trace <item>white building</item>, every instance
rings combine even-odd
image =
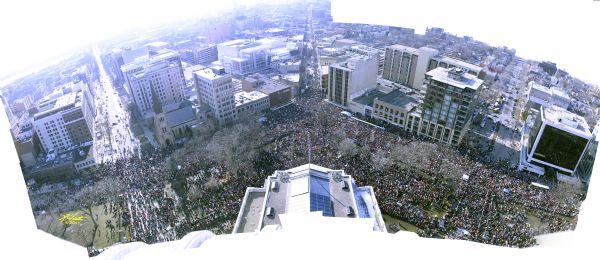
[[[394,45],[386,47],[382,76],[385,79],[396,82],[420,90],[426,89],[423,85],[425,74],[428,70],[429,62],[430,58],[438,54],[438,51],[432,48],[424,47],[417,49],[401,45]]]
[[[547,107],[551,106],[552,102],[552,93],[551,89],[537,83],[531,80],[528,84],[530,91],[528,97],[529,105],[537,109],[541,106]]]
[[[352,99],[361,95],[367,90],[375,88],[377,83],[378,65],[379,61],[376,55],[371,56],[355,55],[355,56],[344,62],[329,66],[328,97],[329,101],[343,107],[348,107],[349,103]]]
[[[132,62],[121,67],[129,90],[130,98],[144,117],[150,117],[153,115],[152,108],[152,93],[151,88],[154,88],[158,96],[161,106],[178,102],[184,100],[184,94],[183,90],[186,84],[179,55],[173,51],[167,50],[159,50],[155,55],[145,55],[136,59]]]
[[[224,69],[220,67],[214,67],[212,68],[206,68],[195,72],[194,74],[199,103],[208,105],[211,109],[212,115],[221,123],[226,123],[231,122],[236,118],[234,88],[232,82],[232,78],[231,74],[226,73]]]
[[[531,118],[528,119],[529,123],[524,128],[522,139],[522,145],[520,155],[520,161],[519,170],[527,170],[541,175],[550,170],[555,171],[573,176],[576,166],[582,155],[587,143],[591,139],[592,134],[584,118],[557,106],[541,107],[535,119]]]
[[[93,120],[93,108],[89,107],[89,103],[85,101],[85,96],[82,91],[78,91],[67,94],[55,99],[39,104],[46,109],[35,114],[33,123],[34,129],[38,136],[43,149],[47,151],[54,149],[67,149],[73,146],[92,140]]]
[[[268,95],[258,91],[252,91],[250,92],[242,91],[234,94],[235,98],[235,108],[238,119],[243,114],[251,114],[260,112],[266,110],[270,108],[269,97]]]
[[[551,87],[552,95],[552,104],[566,109],[568,108],[571,102],[571,99],[569,95],[559,88],[553,87],[552,89]]]
[[[433,57],[429,60],[429,64],[427,70],[428,71],[432,70],[438,67],[449,68],[453,68],[455,67],[460,68],[466,71],[466,73],[477,76],[480,79],[485,79],[486,74],[483,68],[477,65],[466,62],[461,60],[448,57],[442,55]]]
[[[275,54],[273,50],[286,47],[286,43],[282,40],[273,38],[265,38],[267,39],[253,40],[240,39],[222,43],[217,45],[218,59],[228,73],[239,75],[246,75],[258,71],[270,68],[272,59]]]
[[[550,107],[554,105],[563,108],[568,108],[571,102],[571,98],[562,90],[555,87],[551,88],[544,86],[533,81],[530,81],[528,84],[529,89],[530,89],[528,97],[528,105],[538,110],[540,106],[546,107]]]
[[[306,164],[298,167],[282,171],[277,171],[266,179],[263,188],[247,188],[234,229],[232,233],[249,233],[280,229],[286,218],[301,214],[336,218],[359,219],[372,231],[387,232],[373,189],[369,186],[359,188],[351,177],[341,170],[334,170],[311,164]]]

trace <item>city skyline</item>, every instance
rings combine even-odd
[[[506,248],[546,247],[545,235],[575,230],[587,196],[600,130],[600,89],[581,81],[550,60],[530,60],[516,54],[514,49],[491,45],[474,36],[457,36],[452,21],[428,28],[422,35],[419,26],[357,21],[348,24],[334,20],[331,13],[341,1],[297,1],[293,4],[268,3],[226,11],[226,2],[213,15],[195,20],[182,16],[198,14],[186,9],[177,23],[166,23],[175,6],[198,7],[178,1],[156,5],[148,10],[169,5],[153,17],[164,26],[131,31],[125,36],[101,40],[99,31],[90,47],[75,52],[61,63],[11,84],[0,93],[21,174],[37,229],[87,249],[89,256],[111,257],[112,252],[145,244],[185,243],[189,249],[211,250],[200,243],[183,242],[200,237],[239,238],[244,234],[258,236],[300,231],[320,236],[337,229],[347,233],[379,231],[388,238],[405,236],[447,240],[463,240]],[[387,5],[374,2],[360,12],[385,15],[387,22],[416,15],[434,24],[445,18],[439,10],[452,14],[448,4],[424,8],[404,2],[393,14],[369,8]],[[145,10],[129,3],[117,11],[94,10],[105,13],[84,18],[106,22],[107,30],[115,23],[123,31],[144,21],[123,25]],[[465,25],[501,32],[495,26],[463,13],[452,13]],[[39,48],[27,53],[28,57],[60,41],[34,42]],[[66,18],[80,19],[88,10]],[[453,8],[464,8],[465,2],[454,2]],[[532,29],[540,25],[522,20]],[[560,54],[578,55],[580,50]],[[82,37],[94,34],[84,31]]]
[[[507,13],[514,20],[504,21],[504,15],[496,19],[488,15],[491,10],[485,5],[474,5],[469,0],[412,2],[392,3],[401,9],[420,10],[427,9],[427,12],[407,12],[399,16],[388,13],[398,8],[380,8],[391,4],[384,0],[369,1],[369,6],[362,2],[344,2],[332,0],[332,15],[337,22],[367,23],[414,28],[417,33],[423,34],[426,27],[440,27],[453,34],[470,36],[477,40],[496,46],[503,46],[516,49],[518,56],[534,60],[555,62],[557,66],[583,81],[600,86],[600,76],[585,60],[600,60],[600,52],[593,46],[600,46],[600,40],[591,33],[600,25],[600,21],[593,15],[600,12],[600,3],[592,0],[564,1],[530,1],[522,4],[512,0],[493,7],[494,13]],[[204,2],[179,0],[169,5],[140,4],[136,1],[119,3],[120,8],[111,8],[117,5],[116,1],[103,1],[95,6],[77,1],[63,0],[50,2],[31,0],[11,3],[0,15],[0,24],[17,24],[13,27],[5,26],[0,33],[8,39],[0,49],[0,89],[15,80],[56,63],[73,51],[88,48],[95,42],[109,40],[132,31],[141,31],[163,26],[171,26],[228,10],[243,3],[247,6],[268,2],[264,0]],[[457,15],[449,19],[448,15],[460,14],[466,5],[470,15]],[[124,18],[120,19],[100,19],[106,15]],[[42,45],[38,44],[40,38],[46,39]],[[41,8],[31,9],[30,5],[37,5]],[[561,55],[567,51],[573,55]],[[529,24],[538,24],[533,29]],[[583,55],[592,56],[583,60]],[[574,43],[581,47],[572,48]],[[179,6],[188,6],[191,8],[179,8]],[[558,15],[565,19],[555,19]],[[441,8],[429,8],[436,5]]]

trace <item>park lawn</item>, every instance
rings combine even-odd
[[[36,223],[39,229],[58,237],[85,247],[91,238],[93,230],[93,222],[88,218],[82,220],[80,224],[66,225],[59,221],[60,217],[69,213],[84,216],[83,211],[75,211],[63,212],[59,214],[49,213],[35,217]],[[110,213],[104,214],[103,205],[98,205],[93,208],[94,215],[98,214],[98,230],[93,243],[94,247],[101,248],[107,247],[119,241],[119,237],[116,233],[111,239],[110,235],[106,237],[107,232],[110,233],[110,229],[106,228],[105,222],[110,219],[115,226],[117,219],[114,219]],[[121,228],[125,230],[125,234],[126,240],[129,240],[130,236],[128,228]]]

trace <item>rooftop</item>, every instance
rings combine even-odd
[[[45,107],[47,108],[34,115],[34,120],[56,113],[60,111],[81,105],[82,95],[82,90],[74,92],[71,92],[61,96],[53,100],[47,101],[41,104],[40,103],[40,107]]]
[[[213,80],[227,77],[231,77],[230,74],[224,72],[221,68],[217,68],[213,67],[214,68],[206,68],[193,72],[198,76],[207,79]]]
[[[552,94],[551,91],[551,89],[543,85],[539,84],[534,81],[530,81],[529,84],[530,88],[533,89],[550,94]]]
[[[165,120],[167,121],[167,125],[171,128],[173,128],[185,123],[192,121],[196,119],[194,110],[190,101],[184,100],[184,101],[163,106],[163,110],[165,111]]]
[[[364,55],[357,54],[353,55],[347,60],[346,61],[331,65],[330,67],[338,68],[346,70],[355,70],[359,64],[360,64],[367,61],[372,58]]]
[[[438,59],[438,60],[446,63],[455,65],[456,66],[466,68],[470,70],[478,72],[482,70],[483,68],[477,65],[470,63],[457,59],[445,56],[440,56],[436,58]]]
[[[467,88],[471,89],[476,90],[483,84],[483,80],[477,78],[476,76],[466,73],[460,69],[454,68],[450,69],[446,68],[438,67],[426,73],[426,76],[431,77],[431,79],[457,87],[462,89]]]
[[[315,165],[307,164],[284,171],[277,171],[266,179],[263,188],[248,188],[233,232],[237,233],[257,231],[267,227],[276,227],[282,225],[282,218],[286,218],[290,214],[304,214],[313,212],[322,216],[344,218],[374,218],[373,230],[380,231],[386,231],[385,226],[375,198],[374,193],[371,187],[356,187],[353,179],[342,171],[337,171]],[[257,201],[266,196],[262,203]]]
[[[398,107],[402,108],[407,111],[411,111],[413,108],[418,106],[420,102],[419,101],[417,92],[407,92],[400,89],[396,89],[378,99],[384,102],[392,105]]]
[[[553,96],[557,96],[566,99],[570,99],[569,95],[566,93],[561,89],[554,87],[555,88],[551,88],[551,91]]]
[[[560,128],[569,132],[588,139],[591,138],[591,134],[589,126],[584,118],[565,109],[557,106],[553,106],[549,107],[543,107],[543,120],[548,123],[555,127]]]
[[[415,52],[415,54],[418,50],[415,48],[410,47],[402,45],[397,44],[395,45],[388,46],[386,47],[391,49],[398,50],[399,50],[407,52]]]
[[[135,58],[133,61],[122,66],[121,69],[123,72],[127,73],[131,71],[135,71],[137,76],[142,76],[145,71],[143,70],[138,72],[138,68],[151,69],[157,68],[158,64],[164,63],[164,66],[168,66],[170,59],[174,58],[179,57],[177,53],[173,51],[165,49],[157,50],[157,54],[153,55],[145,55]]]
[[[387,94],[377,89],[373,89],[369,91],[360,96],[353,99],[352,101],[356,102],[363,105],[372,106],[375,98],[379,98],[384,96]]]
[[[245,233],[252,232],[258,229],[260,224],[260,220],[258,217],[261,213],[264,208],[265,189],[258,189],[248,188],[247,192],[244,199],[245,203],[242,207],[241,212],[240,211],[242,217],[239,221],[238,227],[233,233]]]
[[[235,98],[236,106],[238,106],[258,100],[263,98],[267,98],[269,96],[259,91],[255,91],[247,92],[243,91],[234,94]]]

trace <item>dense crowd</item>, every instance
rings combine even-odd
[[[512,169],[502,169],[485,165],[457,150],[428,142],[404,132],[384,130],[351,118],[340,115],[341,109],[325,102],[320,93],[309,93],[296,99],[294,103],[267,114],[267,125],[256,128],[267,136],[260,142],[261,147],[252,161],[243,162],[247,167],[235,168],[223,161],[215,160],[201,152],[184,158],[172,158],[173,149],[162,150],[136,157],[103,164],[96,171],[97,178],[115,178],[122,192],[109,211],[120,221],[109,226],[117,225],[121,222],[130,227],[132,239],[151,243],[178,239],[192,231],[206,229],[218,233],[231,232],[237,216],[246,188],[261,186],[265,178],[275,170],[291,168],[308,163],[308,151],[311,150],[311,163],[334,169],[342,169],[354,177],[358,185],[372,185],[383,213],[410,223],[419,228],[419,234],[427,237],[458,238],[504,246],[523,247],[535,244],[534,235],[540,233],[540,229],[534,230],[528,223],[528,211],[547,225],[544,231],[557,231],[574,228],[567,219],[576,217],[581,197],[558,198],[548,191],[531,185],[531,178]],[[176,191],[170,193],[168,187]]]

